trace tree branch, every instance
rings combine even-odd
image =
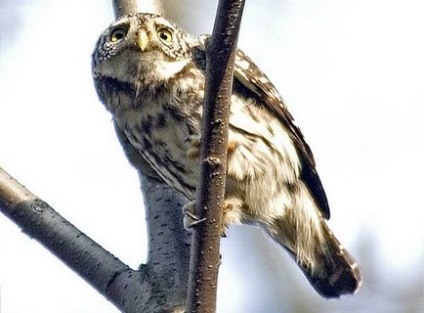
[[[6,172],[0,168],[0,210],[20,227],[29,236],[39,242],[71,268],[120,309],[126,312],[137,312],[135,304],[146,303],[151,299],[145,298],[139,298],[137,303],[133,301],[133,295],[138,293],[143,289],[149,288],[149,282],[141,280],[144,275],[131,269],[84,234],[50,207],[47,203],[37,197]]]
[[[244,4],[244,0],[220,0],[212,36],[206,47],[207,64],[206,69],[207,74],[202,123],[201,170],[201,180],[198,190],[196,202],[196,210],[200,219],[206,221],[194,227],[192,238],[192,246],[190,266],[189,287],[187,299],[187,312],[206,313],[216,311],[216,297],[218,273],[220,261],[220,255],[219,251],[222,226],[222,212],[224,201],[227,152],[229,111],[231,99],[233,74],[233,67],[237,40]]]

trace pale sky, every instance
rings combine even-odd
[[[247,1],[239,44],[273,80],[313,150],[332,210],[331,227],[344,245],[357,255],[359,242],[373,236],[381,270],[389,275],[422,276],[423,211],[422,188],[424,149],[424,3],[420,0],[392,1],[374,0]],[[90,68],[91,52],[100,33],[113,19],[110,1],[65,1],[41,0],[35,5],[13,6],[20,18],[18,27],[13,34],[8,34],[0,20],[0,165],[84,232],[134,269],[146,258],[146,237],[142,201],[137,174],[127,163],[114,133],[111,118],[98,100],[93,87]],[[10,221],[0,213],[0,312],[10,313],[91,312],[118,312],[115,308],[80,278],[37,243],[26,236]],[[223,241],[223,264],[221,268],[219,296],[220,312],[247,312],[242,303],[253,301],[249,281],[238,262],[246,246],[245,237],[256,232],[234,227]],[[211,32],[215,6],[192,1],[190,5],[191,15],[205,17],[185,25],[185,29],[198,33]],[[294,274],[304,279],[300,272]]]

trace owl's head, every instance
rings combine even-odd
[[[150,76],[154,81],[165,80],[179,72],[190,62],[191,48],[196,45],[196,39],[184,32],[171,22],[160,16],[152,14],[138,13],[138,14],[125,16],[117,20],[104,31],[97,42],[92,58],[93,75],[113,78],[127,82],[136,82],[142,77]]]

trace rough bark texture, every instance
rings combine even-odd
[[[224,202],[227,150],[229,110],[231,100],[233,73],[233,68],[237,38],[244,4],[244,0],[220,0],[212,36],[206,47],[207,64],[206,68],[207,74],[202,126],[201,167],[201,181],[197,191],[196,206],[196,213],[203,222],[196,225],[193,230],[188,294],[187,299],[187,312],[206,313],[216,311],[216,300],[218,273],[220,261],[220,241],[222,226],[222,211]]]

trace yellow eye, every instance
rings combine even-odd
[[[173,40],[173,36],[171,30],[167,28],[162,28],[157,31],[157,33],[158,37],[163,41],[167,42],[171,42]]]
[[[127,33],[127,30],[123,28],[115,28],[111,33],[110,37],[110,41],[115,43],[116,42],[120,41],[124,39]]]

